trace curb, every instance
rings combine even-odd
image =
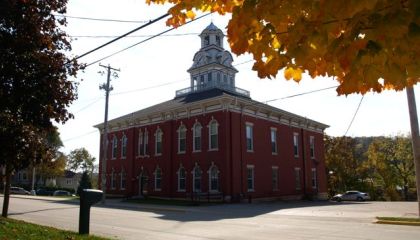
[[[420,222],[415,222],[403,221],[399,221],[383,220],[378,220],[375,222],[373,223],[380,224],[384,224],[399,225],[416,226],[420,226]]]

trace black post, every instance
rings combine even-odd
[[[90,216],[90,209],[92,205],[98,202],[102,199],[103,193],[102,191],[93,189],[83,189],[80,194],[80,201],[79,222],[79,234],[89,234]]]

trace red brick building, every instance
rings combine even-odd
[[[108,146],[106,168],[106,194],[130,196],[147,195],[170,198],[189,198],[193,193],[221,195],[227,200],[239,200],[243,198],[299,198],[306,195],[326,197],[326,184],[323,135],[326,125],[262,103],[252,100],[248,91],[235,87],[235,75],[237,71],[232,65],[233,58],[230,53],[223,48],[223,32],[211,23],[200,35],[202,48],[195,54],[193,66],[187,71],[191,74],[191,87],[177,91],[174,99],[153,106],[109,121]],[[103,123],[96,126],[103,133]],[[103,156],[99,165],[102,166]],[[100,176],[103,172],[100,166]]]

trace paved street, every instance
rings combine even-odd
[[[417,211],[415,202],[368,202],[342,203],[320,202],[286,202],[242,204],[230,204],[201,207],[176,207],[141,205],[122,203],[117,200],[108,200],[107,207],[97,206],[92,208],[90,229],[93,234],[121,239],[186,239],[247,239],[251,240],[264,239],[380,239],[420,239],[420,227],[372,224],[375,216],[405,216],[414,217]],[[49,226],[76,231],[78,230],[78,224],[79,206],[74,202],[62,201],[54,199],[37,200],[29,198],[13,197],[10,203],[9,217]],[[0,205],[4,199],[0,194]]]

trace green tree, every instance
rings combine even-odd
[[[77,148],[79,149],[72,150],[68,156],[67,168],[76,171],[80,169],[84,172],[87,171],[91,174],[93,173],[94,167],[95,158],[92,156],[90,154],[85,148]]]
[[[77,191],[77,193],[79,196],[83,189],[90,189],[92,188],[92,184],[91,179],[87,171],[84,171],[81,178]]]
[[[52,159],[41,159],[40,163],[36,163],[31,167],[35,167],[37,170],[37,183],[40,177],[42,179],[45,181],[48,178],[54,178],[63,175],[67,161],[67,156],[59,150],[63,145],[62,140],[61,142],[60,134],[57,127],[53,127],[53,130],[47,134],[46,141],[47,144],[51,150],[53,157]]]
[[[385,138],[386,137],[376,138],[370,145],[367,153],[368,155],[368,159],[367,166],[374,178],[375,184],[376,185],[382,186],[386,197],[391,200],[398,200],[399,196],[397,192],[397,187],[401,187],[403,190],[405,199],[408,199],[408,188],[415,185],[415,179],[414,166],[411,143],[409,138],[401,136],[397,136],[392,138],[391,137]]]
[[[31,164],[35,165],[41,161],[54,158],[54,150],[46,141],[48,134],[55,130],[51,121],[64,122],[73,116],[66,109],[76,98],[76,85],[74,81],[70,81],[68,77],[74,77],[78,69],[77,61],[68,58],[65,52],[72,49],[65,33],[59,28],[67,23],[64,18],[56,19],[55,13],[65,13],[67,1],[50,0],[44,1],[3,0],[0,4],[0,137],[0,164],[6,167],[6,186],[3,207],[2,216],[7,218],[9,202],[10,176],[12,172],[27,167]]]
[[[361,181],[360,168],[363,159],[357,157],[357,143],[354,138],[348,137],[334,137],[326,136],[324,140],[325,144],[325,157],[329,194],[332,195],[336,193],[354,189],[364,190],[363,181]]]

